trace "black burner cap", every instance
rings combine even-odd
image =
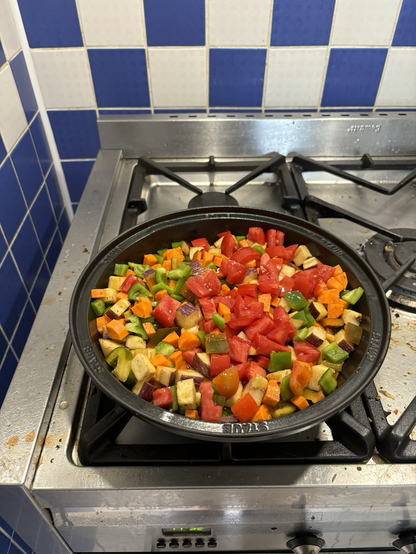
[[[233,197],[224,193],[218,192],[206,192],[201,195],[197,195],[191,199],[188,205],[189,208],[205,207],[224,206],[238,206],[238,201]]]
[[[394,257],[400,265],[404,264],[410,257],[416,256],[416,240],[414,241],[410,241],[399,243],[395,243],[394,252]],[[416,261],[412,266],[410,270],[416,272]]]

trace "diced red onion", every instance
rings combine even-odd
[[[153,276],[155,274],[155,270],[151,268],[150,268],[144,272],[142,274],[144,278],[147,278]]]
[[[204,270],[199,260],[194,260],[188,263],[188,265],[191,267],[193,277],[194,276],[200,276],[203,272]]]

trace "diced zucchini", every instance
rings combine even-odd
[[[112,372],[119,381],[125,382],[129,377],[131,366],[133,356],[129,350],[123,346],[119,346],[119,348],[113,349],[110,353],[106,358],[106,362],[112,367],[114,368]]]
[[[195,385],[193,379],[185,379],[187,380],[178,381],[176,385],[177,387],[177,396],[179,407],[183,409],[196,409],[196,394]]]
[[[100,337],[99,342],[100,346],[105,358],[115,349],[120,347],[120,344],[108,339],[101,339]]]
[[[155,380],[166,387],[173,385],[175,378],[176,368],[173,368],[165,366],[156,366]]]
[[[265,378],[258,374],[255,374],[249,381],[246,385],[243,390],[243,394],[250,393],[258,405],[259,406],[261,405],[263,397],[267,387],[268,382]]]
[[[341,317],[344,323],[344,324],[351,323],[358,326],[361,324],[362,318],[362,314],[358,312],[352,310],[346,309],[344,309]]]
[[[312,376],[308,383],[308,388],[312,390],[313,391],[320,391],[321,389],[320,384],[319,386],[319,381],[324,373],[328,370],[328,367],[324,365],[320,364],[321,365],[316,365],[311,368],[312,370]]]
[[[131,369],[135,376],[138,381],[148,381],[154,377],[156,372],[156,368],[152,364],[149,358],[143,354],[140,353],[135,356],[131,362]]]
[[[108,284],[108,288],[114,289],[116,292],[120,291],[120,288],[125,279],[125,277],[115,276],[110,276],[109,279]]]
[[[304,245],[300,245],[297,249],[293,258],[293,263],[298,266],[302,265],[304,261],[311,257],[312,257],[312,255],[308,248]]]
[[[127,299],[123,298],[120,298],[115,304],[111,306],[110,310],[108,310],[107,315],[112,318],[115,319],[120,319],[125,311],[129,308],[131,304],[130,303]]]
[[[284,401],[279,401],[276,406],[275,410],[271,413],[273,418],[278,418],[286,415],[290,415],[291,413],[295,412],[296,408],[295,405],[290,402]]]
[[[279,275],[279,280],[281,280],[286,276],[290,277],[294,275],[295,272],[296,274],[296,269],[288,265],[282,265]]]
[[[318,266],[320,262],[319,261],[316,257],[310,257],[303,262],[303,269],[305,270],[314,268]]]

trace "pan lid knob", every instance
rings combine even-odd
[[[302,535],[294,538],[287,542],[286,546],[296,554],[318,554],[324,545],[325,541],[312,534]]]
[[[402,551],[406,554],[411,554],[416,553],[416,532],[406,532],[400,534],[398,539],[392,543],[395,548]]]

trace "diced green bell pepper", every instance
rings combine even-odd
[[[165,248],[157,250],[157,254],[160,256],[163,256],[163,253],[166,252],[167,248]]]
[[[97,299],[91,303],[91,306],[93,310],[97,317],[99,317],[103,315],[106,310],[106,306],[103,300],[101,299]]]
[[[290,374],[289,374],[282,378],[280,390],[282,400],[286,401],[291,400],[289,399],[293,397],[293,392],[291,391],[290,384]]]
[[[253,245],[252,248],[257,251],[260,255],[264,254],[265,250],[261,245]]]
[[[204,330],[202,329],[198,331],[198,336],[201,342],[201,345],[203,349],[205,346],[205,340],[206,334]]]
[[[331,362],[336,364],[340,363],[350,356],[346,351],[339,347],[337,343],[333,342],[322,350],[322,356]]]
[[[308,333],[308,329],[309,328],[305,327],[298,330],[293,337],[292,341],[304,341]]]
[[[273,418],[276,418],[286,416],[284,415],[289,415],[295,411],[296,409],[295,405],[289,402],[285,401],[281,401],[279,402],[278,402],[273,412]]]
[[[331,369],[328,369],[322,376],[319,380],[318,383],[321,387],[321,388],[326,397],[327,396],[333,392],[337,387],[337,382],[333,374]]]
[[[151,268],[150,267],[149,265],[140,264],[131,262],[128,263],[129,267],[135,272],[136,276],[142,277],[143,272],[144,272]]]
[[[176,350],[174,346],[165,342],[161,341],[155,347],[156,353],[159,353],[166,356],[169,356]]]
[[[306,314],[305,312],[305,322],[304,326],[308,328],[312,326],[315,322],[315,320],[311,314],[307,312]]]
[[[294,290],[296,291],[292,291],[285,293],[284,292],[284,296],[287,301],[291,307],[291,308],[295,310],[299,310],[308,304],[308,302],[305,298],[301,292]]]
[[[144,297],[153,298],[153,296],[151,292],[143,285],[139,282],[135,282],[130,288],[128,292],[128,298],[129,300],[138,301],[140,297]]]
[[[227,417],[234,416],[234,415],[231,409],[227,407],[223,407],[222,413],[222,417]]]
[[[114,275],[119,276],[125,276],[127,271],[129,267],[127,264],[115,264],[114,273]]]
[[[173,292],[173,293],[170,294],[171,297],[180,302],[182,302],[186,301],[186,298],[180,294],[177,294]]]
[[[225,397],[220,395],[214,394],[212,397],[214,403],[217,405],[224,407],[225,405],[226,399]]]
[[[224,330],[226,323],[225,319],[223,317],[216,313],[215,312],[212,316],[212,319],[213,321],[217,326],[220,330]]]
[[[246,239],[246,236],[242,236],[244,235],[240,236],[235,236],[235,238],[237,242],[237,244],[241,241]]]
[[[342,299],[349,303],[349,304],[353,305],[360,299],[364,292],[364,291],[361,287],[357,287],[357,288],[353,290],[348,292],[342,296]]]
[[[292,368],[291,352],[271,352],[270,357],[270,361],[267,368],[269,372],[273,372]]]
[[[170,388],[172,393],[173,401],[171,405],[171,409],[176,412],[179,408],[177,397],[177,387],[176,385],[172,385]]]
[[[171,243],[172,249],[178,248],[182,246],[183,241],[178,241],[180,242],[173,242]]]
[[[125,325],[126,329],[131,333],[139,336],[145,340],[147,340],[148,336],[146,332],[143,328],[140,318],[134,315],[131,315],[128,322]]]
[[[191,267],[187,264],[183,264],[181,265],[175,269],[171,269],[168,273],[169,280],[170,279],[172,279],[177,280],[181,278],[187,279],[192,273]]]

